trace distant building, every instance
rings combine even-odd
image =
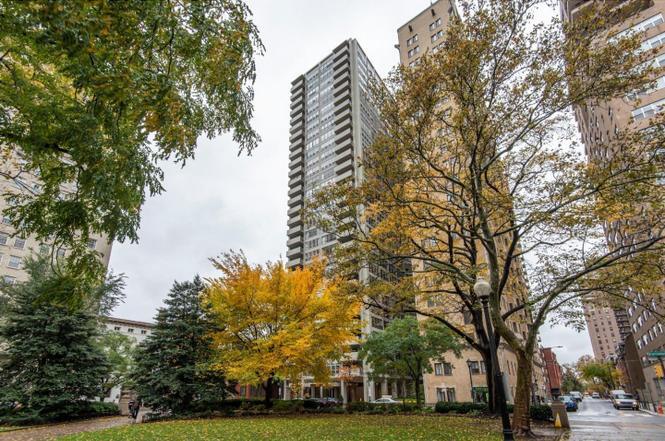
[[[109,331],[115,331],[133,338],[137,344],[142,342],[147,336],[151,334],[154,327],[154,323],[130,320],[112,317],[105,317],[103,321],[105,328]]]
[[[39,241],[33,236],[24,237],[17,234],[8,217],[1,214],[8,204],[5,194],[32,194],[41,192],[41,185],[39,175],[34,172],[28,172],[25,168],[26,162],[18,149],[8,158],[4,158],[0,168],[0,198],[0,276],[5,282],[10,283],[27,280],[28,275],[24,268],[24,262],[31,255],[52,255],[58,257],[65,257],[69,251],[65,248],[53,249],[53,244],[48,241]],[[88,247],[97,252],[102,263],[108,267],[112,247],[112,243],[105,237],[94,233],[88,242]],[[74,183],[62,189],[63,194],[74,192]],[[13,176],[12,180],[3,176]]]
[[[584,303],[583,307],[589,335],[592,345],[594,356],[597,360],[604,360],[613,359],[616,355],[616,347],[621,341],[621,335],[614,310],[612,308],[600,306],[592,303]]]
[[[102,322],[107,331],[117,332],[131,338],[138,344],[145,340],[152,332],[154,327],[154,323],[130,320],[112,317],[103,317]],[[131,391],[123,390],[122,384],[114,387],[104,401],[119,403],[122,396],[123,392],[132,393]],[[123,401],[122,406],[123,415],[127,414],[127,403]]]
[[[551,397],[554,399],[561,395],[562,381],[562,370],[557,360],[556,354],[552,350],[552,348],[542,348],[542,357],[544,361],[547,372],[548,383],[549,385]]]

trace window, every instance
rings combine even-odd
[[[450,402],[454,402],[456,401],[455,388],[447,388],[447,401]]]
[[[635,100],[659,90],[665,88],[665,76],[661,76],[654,81],[653,87],[642,89],[644,90],[635,91],[628,94],[627,97],[632,100]]]
[[[420,52],[420,48],[419,46],[415,46],[414,48],[408,51],[408,57],[410,58],[419,53]]]
[[[451,364],[446,362],[447,363],[443,363],[443,371],[444,375],[449,376],[453,375],[452,374],[452,366]]]
[[[442,22],[442,20],[443,19],[439,18],[434,22],[433,22],[429,25],[429,29],[432,30],[436,29],[437,27],[441,26]]]
[[[469,364],[469,368],[472,374],[476,375],[481,373],[480,368],[478,361],[470,361]]]
[[[383,329],[384,327],[384,323],[382,319],[376,317],[372,317],[372,327],[376,328],[377,329]]]
[[[95,239],[89,239],[87,243],[87,247],[90,249],[94,249],[96,248],[97,240]]]
[[[9,261],[7,266],[11,268],[18,269],[20,268],[22,262],[22,258],[18,256],[10,256]]]
[[[143,335],[147,334],[147,330],[142,330],[139,332]]]
[[[120,331],[121,329],[121,327],[119,326],[115,326],[114,329],[116,331]]]
[[[443,364],[441,363],[435,363],[434,366],[434,371],[436,376],[442,376],[443,374]]]
[[[407,40],[407,46],[411,46],[412,45],[418,41],[418,34],[415,34],[415,35],[408,39]]]
[[[431,42],[433,43],[442,38],[443,36],[443,31],[439,31],[434,34],[431,35]]]
[[[134,331],[134,329],[132,328],[128,328],[127,331],[129,333],[133,333]]]
[[[15,282],[16,278],[12,276],[6,275],[4,277],[4,281],[6,284],[13,285]]]
[[[11,225],[11,221],[9,217],[7,216],[3,216],[2,221],[3,224],[7,225]]]
[[[17,237],[14,242],[14,248],[19,249],[24,249],[26,241],[24,238],[21,238]]]
[[[662,106],[665,105],[665,99],[662,99],[653,103],[637,108],[631,112],[632,115],[635,120],[640,120],[644,119],[649,118],[654,115],[660,111]]]
[[[0,233],[0,245],[7,245],[8,235],[4,233]]]
[[[482,360],[479,362],[480,368],[481,373],[486,373],[486,371],[485,362]]]

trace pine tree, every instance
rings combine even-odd
[[[222,375],[209,369],[212,341],[210,334],[213,329],[213,324],[209,312],[200,301],[199,296],[205,285],[197,275],[192,282],[175,282],[165,302],[165,307],[159,309],[153,333],[137,347],[135,366],[132,379],[139,397],[145,405],[156,411],[169,411],[173,414],[180,415],[201,411],[214,402],[224,399],[226,385]]]
[[[31,423],[64,419],[81,415],[88,406],[88,401],[99,396],[101,380],[107,373],[109,366],[105,356],[95,343],[99,330],[97,318],[100,303],[91,304],[61,305],[51,299],[59,297],[60,291],[71,289],[71,284],[74,279],[70,274],[55,269],[45,260],[26,261],[26,268],[29,275],[28,281],[11,286],[3,285],[2,290],[8,301],[4,317],[0,325],[0,338],[6,345],[4,361],[0,365],[0,396],[4,402],[18,403],[17,411],[5,416],[8,421]],[[111,292],[115,298],[122,287],[122,278],[117,278],[102,287],[100,291]]]

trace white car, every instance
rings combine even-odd
[[[600,394],[597,392],[593,392],[592,394],[592,398],[595,399],[600,399]]]
[[[400,404],[400,402],[393,399],[393,398],[389,396],[387,397],[385,396],[383,397],[375,400],[371,403],[380,404]]]

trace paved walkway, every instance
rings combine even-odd
[[[133,423],[127,416],[118,416],[116,417],[108,417],[65,423],[37,427],[5,432],[0,432],[0,441],[43,441],[52,440],[60,436],[68,435],[83,432],[95,431],[128,424]]]

